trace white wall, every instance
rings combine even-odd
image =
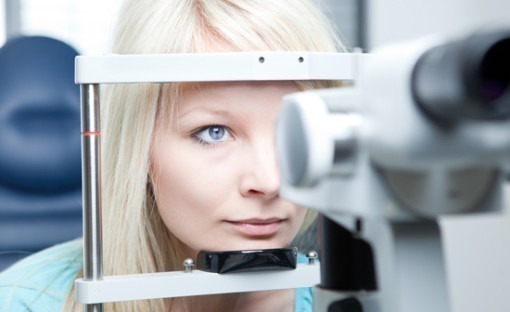
[[[478,312],[482,311],[499,312],[510,312],[510,247],[510,217],[508,213],[502,216],[492,215],[449,218],[443,221],[444,237],[447,267],[450,286],[451,312]]]
[[[98,0],[19,0],[21,11],[21,27],[20,32],[24,35],[43,35],[53,37],[64,41],[72,45],[82,54],[100,54],[108,52],[110,42],[110,38],[121,0],[107,0],[109,1]]]
[[[434,33],[454,33],[463,32],[477,28],[493,25],[497,23],[510,24],[510,1],[506,0],[429,0],[425,1],[417,0],[369,0],[369,32],[369,44],[371,48],[392,42],[406,40]]]
[[[356,0],[316,0],[316,1],[324,12],[330,17],[335,24],[345,44],[349,47],[358,47],[358,31],[356,17]]]
[[[1,0],[3,1],[0,1],[0,46],[2,46],[5,41],[5,37],[6,31],[5,26],[6,22],[5,13],[5,0]]]

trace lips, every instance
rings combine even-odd
[[[276,234],[280,229],[285,220],[286,219],[274,218],[269,219],[251,219],[231,221],[226,221],[231,225],[238,231],[239,231],[243,234],[250,236],[268,236]]]

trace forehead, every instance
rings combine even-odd
[[[198,107],[219,106],[239,105],[245,103],[264,103],[278,101],[286,94],[299,91],[295,83],[291,81],[279,81],[275,82],[261,81],[237,82],[220,82],[192,83],[184,85],[182,89],[182,97],[178,107],[181,114],[187,111]]]

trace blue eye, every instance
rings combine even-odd
[[[213,126],[208,126],[200,129],[200,130],[193,134],[193,138],[200,143],[205,144],[212,144],[224,142],[231,138],[229,131],[223,126],[215,125]]]

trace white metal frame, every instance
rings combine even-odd
[[[232,293],[307,287],[312,287],[320,283],[320,265],[316,264],[299,264],[295,270],[270,271],[223,274],[212,273],[196,270],[190,273],[186,273],[177,271],[145,274],[139,274],[116,276],[105,276],[101,281],[87,281],[80,279],[75,281],[76,301],[85,304],[92,304],[121,301],[176,297],[212,294]]]
[[[79,84],[130,83],[157,82],[215,81],[242,81],[275,80],[352,80],[355,75],[357,54],[345,53],[310,52],[236,52],[214,53],[130,55],[78,56],[76,60],[76,69],[75,80]]]
[[[357,54],[313,52],[230,52],[220,53],[129,55],[80,56],[76,57],[75,82],[81,85],[82,132],[83,214],[83,267],[84,277],[75,281],[75,297],[77,302],[85,304],[85,311],[102,311],[104,302],[236,292],[293,288],[314,286],[320,282],[319,264],[299,264],[296,270],[242,273],[222,275],[194,270],[192,273],[178,272],[169,272],[115,276],[102,276],[102,261],[100,137],[101,131],[99,114],[100,84],[121,83],[169,82],[240,81],[313,80],[354,80],[357,67]]]

